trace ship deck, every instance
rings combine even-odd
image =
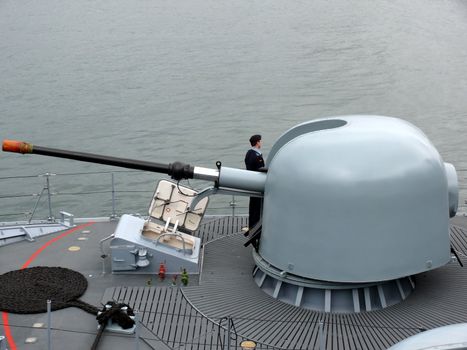
[[[138,336],[105,332],[99,344],[99,349],[211,349],[226,348],[228,341],[235,349],[245,339],[256,341],[258,349],[386,349],[397,342],[422,331],[453,323],[467,322],[467,315],[464,310],[467,300],[467,269],[454,262],[438,269],[415,276],[416,289],[405,301],[382,310],[352,314],[323,313],[303,309],[277,301],[260,290],[251,277],[254,265],[250,247],[246,248],[242,245],[246,240],[240,228],[247,223],[247,217],[207,217],[196,233],[203,242],[202,270],[199,276],[190,276],[189,286],[182,286],[179,278],[174,286],[169,277],[162,281],[157,278],[157,266],[154,275],[111,274],[109,260],[101,258],[99,242],[115,230],[116,221],[83,223],[72,229],[36,238],[33,242],[23,241],[1,247],[0,274],[31,266],[60,266],[78,271],[88,279],[88,287],[81,300],[98,307],[110,300],[128,303],[137,312]],[[94,316],[76,308],[67,308],[51,312],[52,349],[90,349],[97,334],[97,322]],[[9,337],[8,349],[47,349],[47,313],[25,315],[2,312],[0,334]],[[463,263],[467,264],[467,217],[459,216],[452,220],[451,241]],[[231,336],[227,342],[226,333],[229,328]]]

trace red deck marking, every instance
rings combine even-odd
[[[38,255],[49,246],[55,242],[65,237],[74,232],[94,224],[94,222],[90,222],[80,225],[62,233],[59,236],[55,237],[47,242],[31,255],[27,261],[22,265],[21,269],[27,268]],[[11,332],[8,319],[8,313],[2,310],[2,317],[5,334],[8,343],[11,350],[17,350],[17,348],[13,338]]]
[[[17,348],[13,338],[11,334],[11,331],[9,325],[8,317],[8,313],[4,311],[2,311],[2,317],[5,333],[6,338],[11,350],[17,350]]]
[[[21,269],[23,269],[27,268],[34,259],[44,250],[49,246],[55,242],[65,237],[74,232],[82,229],[95,223],[93,222],[88,222],[90,223],[83,224],[67,231],[45,243],[45,244],[32,254],[30,258],[22,265]]]

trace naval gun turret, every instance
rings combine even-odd
[[[329,312],[358,312],[384,308],[405,299],[415,287],[413,275],[443,266],[451,260],[449,230],[449,218],[457,214],[458,188],[456,171],[452,165],[445,162],[423,132],[408,122],[395,118],[375,116],[344,116],[309,121],[296,126],[281,135],[272,148],[267,161],[268,171],[257,172],[225,167],[218,162],[215,169],[197,167],[180,163],[162,164],[52,149],[19,142],[4,141],[3,150],[24,153],[34,153],[143,170],[166,173],[176,180],[191,178],[212,181],[214,185],[199,193],[189,205],[193,209],[207,196],[217,193],[231,193],[263,197],[264,201],[261,223],[252,230],[249,242],[255,243],[253,254],[256,265],[253,277],[258,286],[273,297],[296,306]]]

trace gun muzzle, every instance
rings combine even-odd
[[[4,140],[2,146],[2,150],[8,152],[21,153],[23,154],[28,153],[32,153],[33,151],[33,145],[29,143],[21,141],[13,140]]]

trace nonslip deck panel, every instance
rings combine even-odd
[[[203,221],[195,235],[201,239],[201,243],[204,244],[206,243],[228,235],[241,232],[242,227],[248,226],[248,218],[243,216],[224,216],[220,217],[203,218]]]
[[[237,335],[237,345],[243,338],[258,341],[258,349],[269,348],[303,349],[318,348],[322,340],[326,349],[385,349],[406,338],[424,330],[455,323],[467,322],[467,315],[464,311],[467,300],[467,270],[456,263],[416,276],[416,290],[403,302],[383,310],[353,314],[329,314],[302,309],[278,301],[267,295],[258,288],[251,277],[254,266],[250,248],[244,248],[243,243],[246,239],[240,234],[241,228],[247,222],[242,218],[207,219],[198,233],[204,242],[212,241],[205,246],[203,273],[200,277],[200,284],[181,288],[173,287],[117,287],[108,289],[105,297],[133,303],[142,314],[142,322],[156,336],[173,348],[196,349],[217,349],[225,339],[224,329],[219,330],[217,323],[227,316],[231,316]],[[466,229],[454,225],[451,229],[451,241],[464,263],[467,244]]]
[[[184,297],[179,288],[163,287],[119,287],[111,289],[111,293],[107,293],[107,296],[115,300],[133,303],[135,308],[139,313],[141,321],[146,329],[150,331],[154,336],[161,339],[169,348],[177,348],[182,346],[187,349],[198,349],[211,348],[216,349],[217,337],[219,330],[217,325],[201,315],[196,310]]]
[[[451,234],[451,244],[452,246],[457,252],[459,254],[465,258],[467,255],[467,231],[464,229],[458,226],[454,225],[452,225],[450,230]]]

